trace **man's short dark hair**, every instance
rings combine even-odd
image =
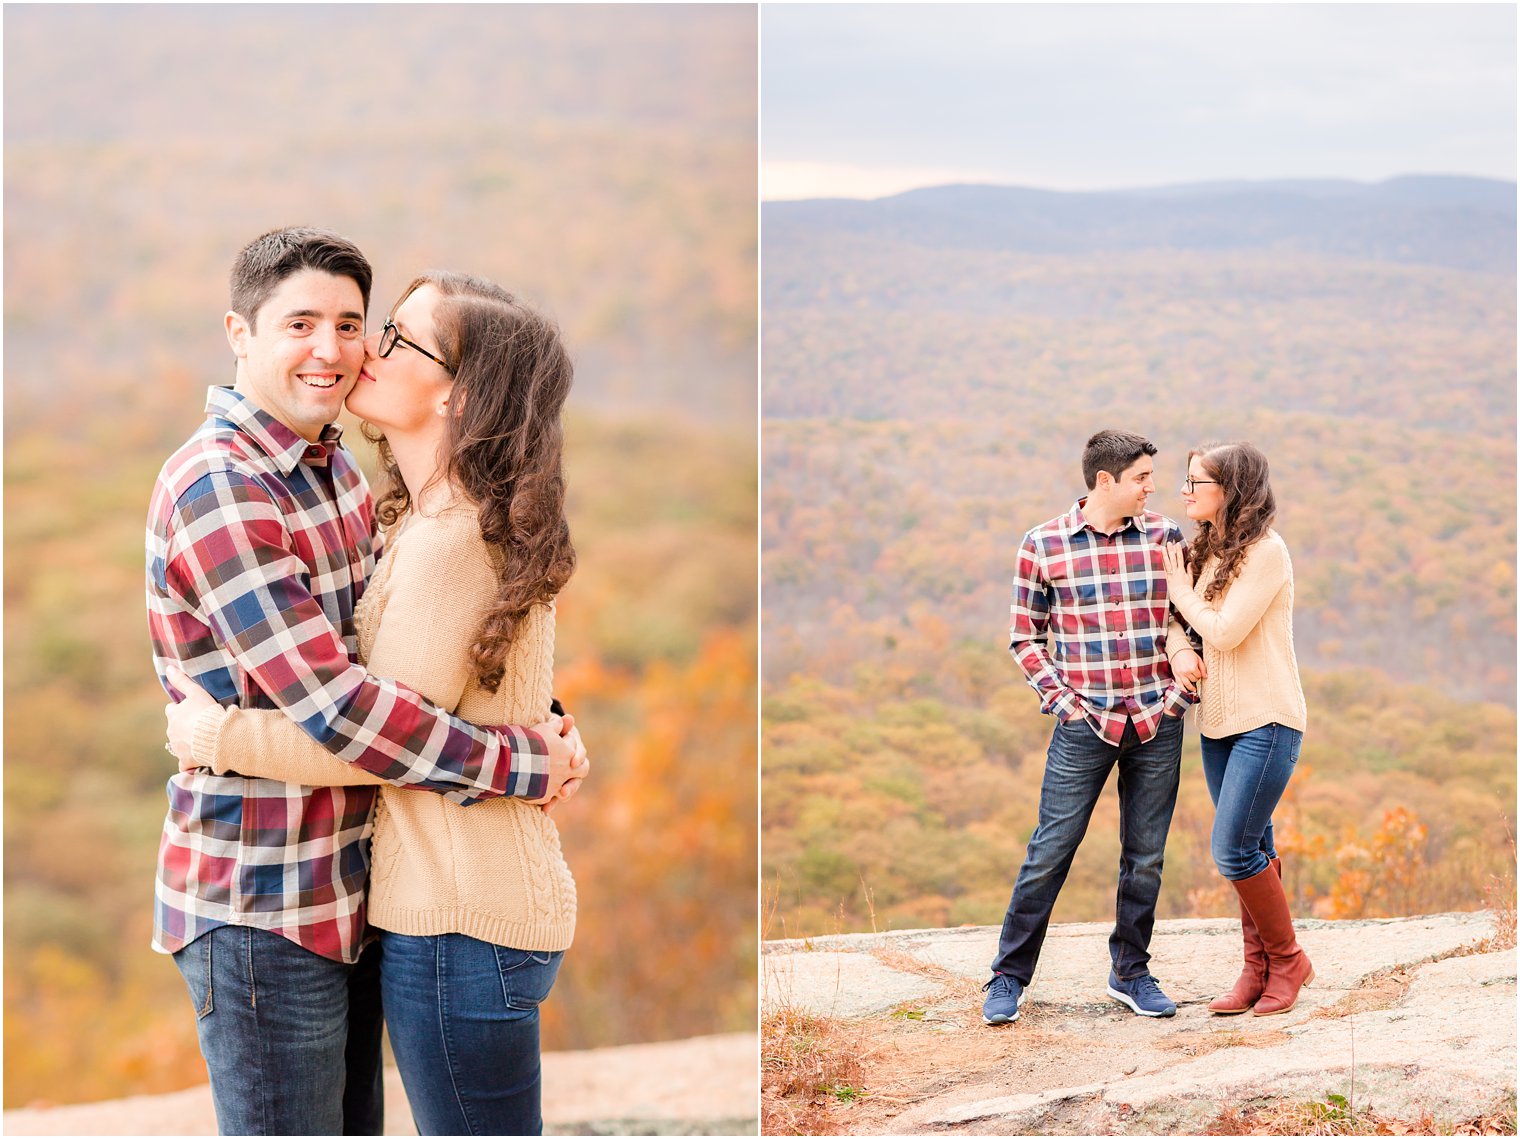
[[[289,227],[269,231],[242,248],[235,261],[230,276],[230,307],[248,322],[250,330],[256,333],[256,313],[285,279],[303,270],[314,269],[336,276],[352,278],[358,286],[367,312],[373,273],[370,264],[356,245],[333,232],[311,227]]]
[[[1091,436],[1085,446],[1082,459],[1083,474],[1086,486],[1090,490],[1095,489],[1097,476],[1100,471],[1107,471],[1117,481],[1125,470],[1143,456],[1157,455],[1157,447],[1143,436],[1130,432],[1103,430]]]

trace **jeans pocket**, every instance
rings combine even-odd
[[[213,936],[208,932],[174,954],[173,958],[186,983],[198,1020],[203,1019],[213,1011]]]
[[[529,1011],[536,1008],[548,995],[555,982],[563,956],[563,951],[535,952],[494,946],[505,1000],[508,1007],[520,1011]]]

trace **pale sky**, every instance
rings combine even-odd
[[[1231,179],[1340,178],[1373,181],[1403,174],[1459,174],[1516,179],[1516,7],[1511,4],[1038,4],[934,5],[765,3],[761,11],[762,182],[765,198],[876,197],[926,185],[981,182],[1066,190],[1121,188]]]

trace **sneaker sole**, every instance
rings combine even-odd
[[[1175,1016],[1176,1012],[1175,1007],[1160,1011],[1148,1011],[1139,1007],[1132,998],[1109,986],[1107,992],[1109,996],[1125,1005],[1137,1015],[1155,1018],[1163,1018]]]
[[[1021,994],[1014,1012],[1012,1016],[998,1016],[994,1018],[989,1018],[984,1013],[984,1024],[994,1027],[1014,1023],[1019,1017],[1021,1008],[1028,995],[1028,991],[1026,988]]]

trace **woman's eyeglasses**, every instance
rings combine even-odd
[[[1200,480],[1189,477],[1185,479],[1182,485],[1182,489],[1187,493],[1194,493],[1195,487],[1199,485],[1221,485],[1215,480]]]
[[[386,320],[377,349],[378,358],[387,358],[398,343],[419,352],[452,374],[452,370],[446,362],[420,345],[402,335],[392,321]]]

